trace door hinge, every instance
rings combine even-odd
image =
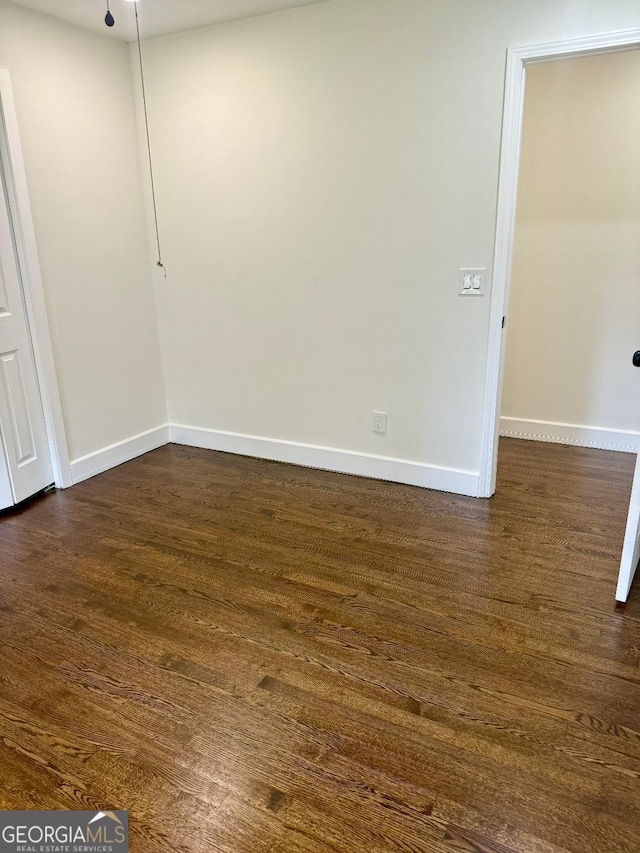
[[[503,316],[502,321],[502,329],[506,328],[505,327],[506,321],[506,316]]]

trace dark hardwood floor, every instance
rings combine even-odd
[[[231,853],[453,853],[637,853],[640,849],[640,597],[635,589],[624,612],[614,609],[614,591],[634,461],[629,455],[504,440],[497,497],[484,501],[176,446],[163,448],[64,492],[51,493],[0,520],[0,808],[128,809],[132,850]]]

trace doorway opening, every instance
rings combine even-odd
[[[640,342],[640,63],[639,49],[556,60],[531,66],[527,76],[514,248],[508,315],[500,435],[633,453],[640,451],[640,377],[630,357]]]
[[[640,30],[573,41],[509,50],[508,60],[486,394],[481,494],[487,498],[495,492],[499,434],[637,453],[640,424],[640,371],[633,371],[632,357],[640,345],[640,326],[633,319],[638,315],[640,258],[638,252],[640,221],[636,188],[640,181],[635,150],[628,158],[631,175],[614,181],[628,139],[618,136],[611,120],[616,99],[607,100],[606,86],[616,79],[622,118],[618,130],[628,121],[640,141],[638,110],[631,105],[636,98],[638,77],[625,79],[640,69]],[[616,599],[625,601],[640,554],[640,471],[634,486]],[[602,114],[585,137],[586,113],[599,100]],[[564,134],[565,147],[560,157],[558,143]],[[589,97],[580,98],[581,85]]]

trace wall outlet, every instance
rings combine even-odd
[[[387,432],[387,413],[374,411],[373,414],[373,433],[385,435]]]

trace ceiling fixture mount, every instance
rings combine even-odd
[[[149,124],[142,50],[138,12],[138,4],[137,0],[133,0],[134,4],[137,43],[139,62],[141,86],[142,101],[145,125],[148,159],[152,205],[153,211],[157,252],[157,267],[163,270],[165,277],[168,275],[162,259],[155,186]]]
[[[157,267],[163,270],[165,278],[167,274],[162,258],[159,230],[157,206],[150,135],[144,71],[138,11],[138,0],[128,0],[134,3],[137,49],[139,61],[142,101],[147,148],[151,195],[157,252]],[[106,0],[107,12],[104,23],[109,27],[114,27],[115,20],[110,10],[109,0]]]

